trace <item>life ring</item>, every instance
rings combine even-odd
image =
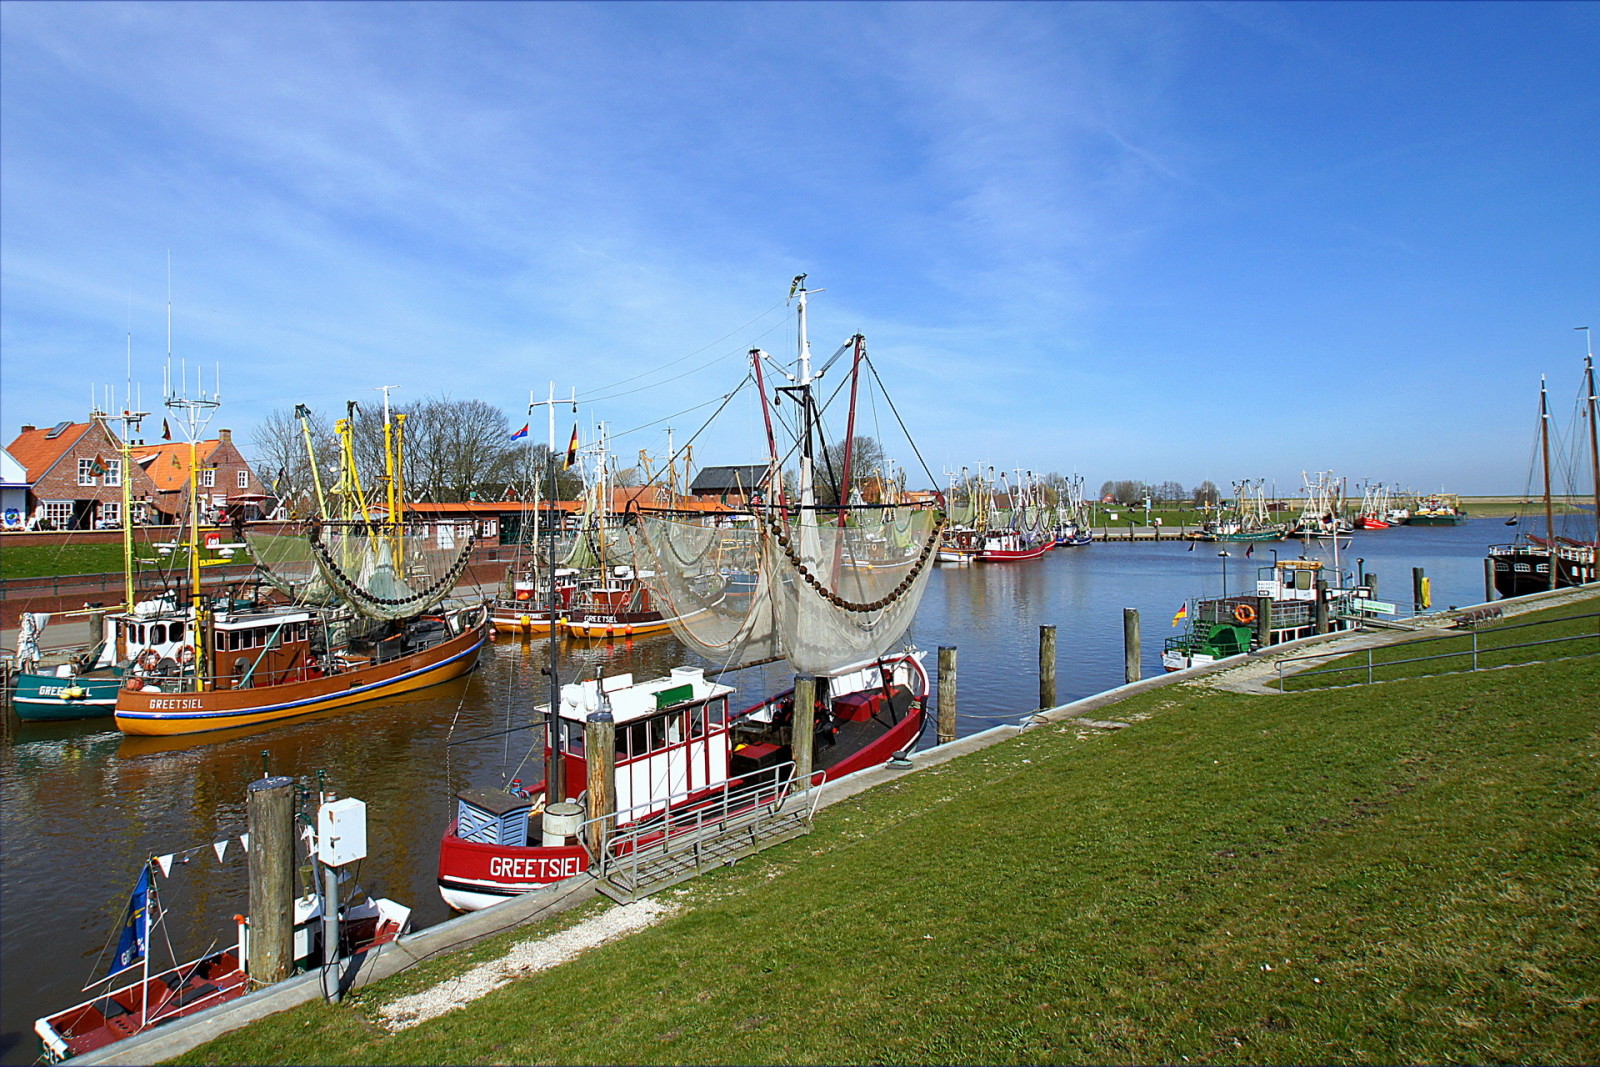
[[[1244,603],[1240,603],[1235,606],[1232,614],[1238,623],[1247,625],[1256,621],[1257,617],[1256,611],[1251,605]]]
[[[160,654],[154,647],[148,647],[137,653],[134,660],[139,669],[147,672],[155,670],[159,666],[161,658]]]
[[[180,646],[176,651],[175,659],[178,664],[183,667],[191,666],[194,663],[196,656],[195,650],[193,646],[186,644]]]

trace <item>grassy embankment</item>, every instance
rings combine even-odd
[[[442,981],[513,943],[511,934],[366,990],[339,1007],[305,1006],[195,1050],[182,1063],[283,1063],[1586,1062],[1600,1061],[1600,912],[1594,871],[1600,862],[1600,659],[1586,658],[1347,690],[1256,698],[1184,684],[1160,689],[1094,713],[1135,724],[1114,732],[1058,724],[899,781],[819,814],[815,833],[703,878],[674,895],[684,910],[661,925],[490,994],[467,1008],[392,1036],[376,1024],[375,1004]]]
[[[1470,631],[1451,636],[1432,636],[1356,653],[1322,663],[1310,663],[1306,671],[1284,677],[1284,688],[1289,691],[1364,684],[1369,680],[1380,682],[1399,681],[1474,669],[1486,669],[1600,653],[1600,596],[1563,608],[1548,609],[1534,614],[1484,621]]]

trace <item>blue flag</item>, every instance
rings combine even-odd
[[[529,424],[525,424],[521,429],[511,434],[510,439],[513,440],[519,440],[527,437],[529,432]]]
[[[148,939],[149,921],[148,907],[150,890],[150,868],[148,862],[143,869],[128,904],[127,914],[109,974],[114,974],[131,966],[145,957]]]

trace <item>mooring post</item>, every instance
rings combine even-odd
[[[276,775],[255,780],[247,787],[248,863],[248,895],[250,922],[249,976],[258,984],[274,983],[290,976],[293,968],[293,908],[294,884],[293,779]]]
[[[1056,677],[1056,627],[1052,625],[1041,625],[1039,636],[1039,676],[1040,710],[1045,710],[1055,707],[1057,702]]]
[[[1422,611],[1428,606],[1425,586],[1426,582],[1424,568],[1415,566],[1412,570],[1413,584],[1413,609],[1414,613]]]
[[[1329,632],[1328,594],[1328,583],[1326,579],[1317,579],[1315,585],[1314,624],[1315,634],[1325,634]]]
[[[1125,608],[1123,612],[1125,657],[1125,681],[1131,683],[1142,679],[1140,622],[1138,610]]]
[[[605,846],[614,829],[616,800],[615,779],[616,736],[614,718],[609,711],[602,709],[592,713],[586,718],[584,738],[588,805],[585,840],[592,862],[601,863]]]
[[[940,646],[938,650],[938,700],[936,733],[938,744],[945,744],[956,740],[957,701],[957,646]]]
[[[795,782],[797,787],[802,789],[809,788],[813,765],[816,682],[816,677],[811,674],[799,674],[795,676],[791,733],[791,750],[795,767]]]
[[[1369,598],[1376,599],[1378,595],[1378,575],[1374,572],[1366,572],[1363,579],[1363,583],[1369,590]]]
[[[1494,568],[1494,558],[1486,556],[1484,560],[1484,587],[1485,591],[1484,602],[1489,603],[1495,599]]]
[[[1267,596],[1257,596],[1256,638],[1258,647],[1264,647],[1272,643],[1271,636],[1273,623],[1272,616],[1273,597]]]

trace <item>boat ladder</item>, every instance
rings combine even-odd
[[[668,810],[667,815],[639,820],[608,836],[599,861],[592,869],[601,892],[619,902],[631,902],[692,878],[708,870],[727,865],[779,843],[810,832],[821,789],[791,791],[792,764],[785,764],[766,776],[764,782],[725,792],[707,801]]]

